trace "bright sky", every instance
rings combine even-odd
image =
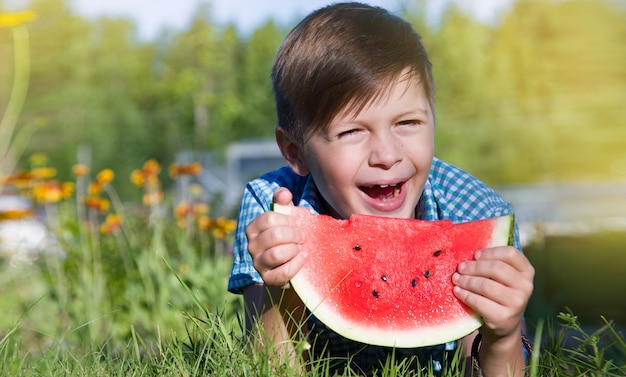
[[[295,21],[315,9],[338,0],[70,0],[78,12],[87,17],[97,17],[103,15],[128,17],[135,21],[139,29],[139,33],[142,38],[153,38],[165,27],[179,30],[186,27],[194,12],[202,2],[211,5],[214,20],[220,23],[234,22],[242,33],[250,32],[271,17],[278,22],[286,24]],[[481,20],[492,21],[510,4],[511,0],[456,0],[459,4],[472,10]],[[398,7],[398,0],[361,0],[374,5],[382,6],[392,11],[396,11]],[[5,5],[12,9],[20,9],[30,2],[29,0],[4,0]],[[433,15],[449,0],[431,0]]]

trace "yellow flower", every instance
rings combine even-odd
[[[110,169],[104,169],[100,172],[99,172],[96,178],[97,182],[101,184],[103,186],[109,183],[113,180],[115,176],[114,172]]]
[[[64,199],[69,197],[72,193],[74,189],[74,185],[70,182],[66,182],[62,183],[56,180],[51,180],[36,184],[33,188],[33,195],[37,202],[42,203],[56,203]]]
[[[236,228],[236,221],[231,219],[228,219],[224,217],[219,217],[216,221],[216,226],[224,231],[224,233],[229,234],[233,232]]]
[[[37,166],[42,166],[47,164],[49,159],[47,155],[43,153],[35,153],[30,156],[30,161],[32,165]]]
[[[137,186],[141,186],[144,184],[145,180],[145,176],[141,170],[136,169],[132,171],[130,179],[132,183],[136,185]]]
[[[10,27],[19,25],[34,19],[38,16],[34,12],[30,11],[21,11],[23,12],[9,13],[4,13],[0,14],[0,27]]]
[[[97,174],[95,181],[91,182],[88,188],[88,193],[93,196],[100,194],[106,185],[111,182],[114,178],[114,172],[110,169],[105,169]]]
[[[215,219],[211,219],[205,216],[201,216],[198,220],[199,225],[201,229],[206,230],[210,230],[215,238],[222,239],[233,232],[236,228],[236,220],[228,219],[224,217],[220,217]]]
[[[40,168],[36,168],[31,171],[31,175],[32,179],[49,179],[56,176],[57,172],[56,168],[50,167],[38,167]]]

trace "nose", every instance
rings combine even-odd
[[[403,157],[403,143],[398,137],[391,132],[385,132],[374,135],[370,142],[370,153],[368,162],[370,166],[388,169],[392,167],[401,161]]]

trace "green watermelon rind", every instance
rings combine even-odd
[[[338,315],[331,305],[323,305],[327,298],[316,291],[308,288],[312,284],[301,274],[296,274],[291,280],[291,285],[305,305],[320,321],[339,334],[346,338],[368,344],[391,347],[404,348],[422,347],[440,344],[459,339],[470,334],[482,326],[483,322],[481,317],[477,313],[470,311],[467,316],[455,319],[454,322],[431,326],[427,328],[421,327],[410,330],[403,328],[396,331],[388,327],[383,329],[370,326],[361,326]],[[492,238],[486,247],[503,246],[512,244],[514,217],[510,215],[496,218],[496,224],[492,233]],[[272,210],[287,215],[291,215],[291,206],[272,204]]]

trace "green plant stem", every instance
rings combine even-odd
[[[6,166],[11,159],[7,158],[16,125],[25,101],[29,83],[30,69],[29,40],[29,36],[27,27],[23,25],[19,25],[12,28],[14,44],[14,77],[11,94],[4,114],[0,120],[0,172],[12,170],[12,167]]]

